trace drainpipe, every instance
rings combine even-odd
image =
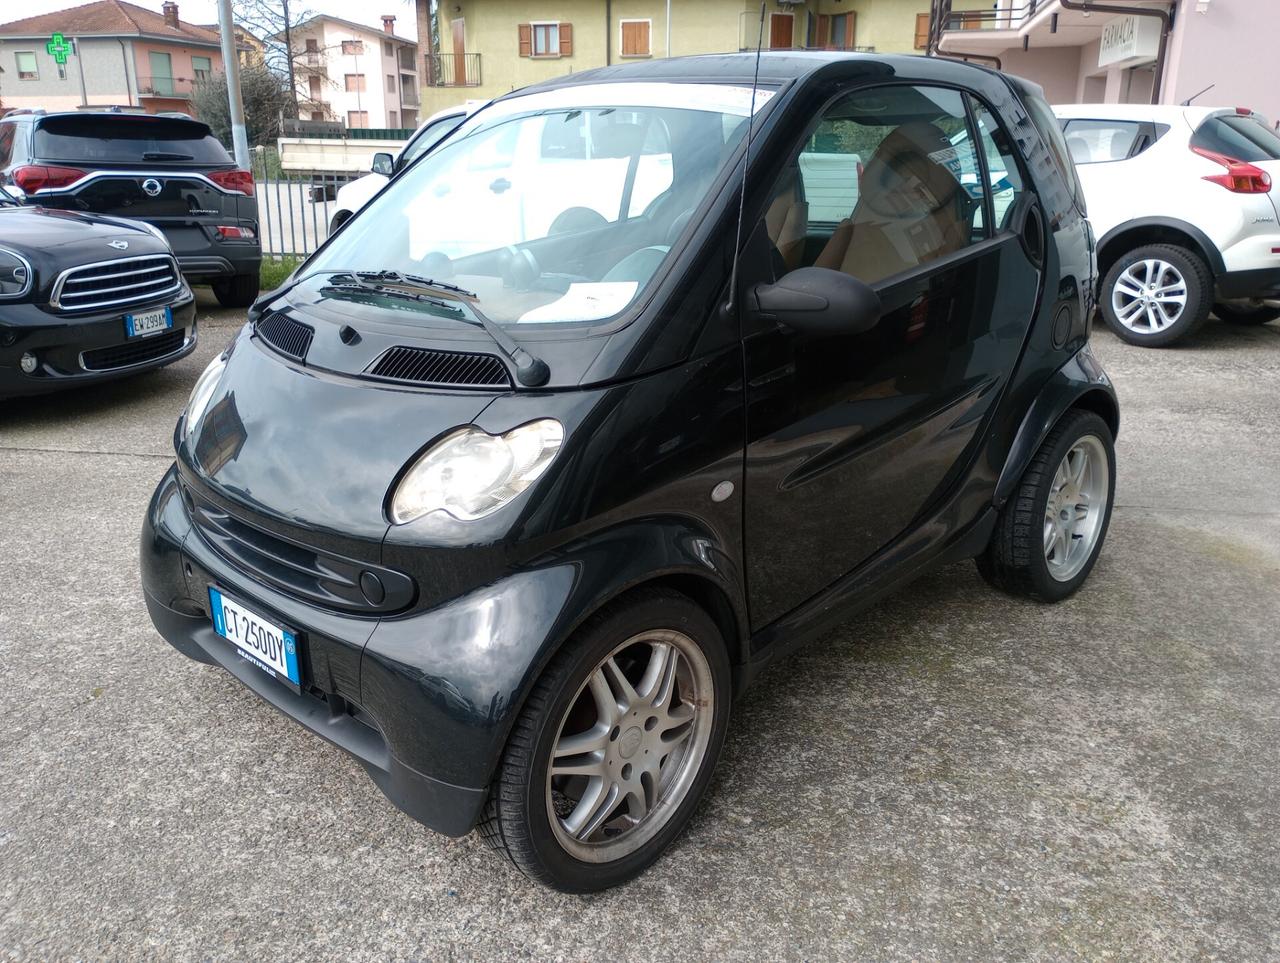
[[[671,54],[671,0],[666,0],[665,9],[665,57],[670,58]]]
[[[1089,0],[1059,0],[1063,9],[1087,13],[1095,11],[1103,13],[1152,17],[1159,19],[1161,23],[1161,34],[1154,69],[1154,77],[1151,104],[1156,105],[1160,103],[1164,74],[1168,38],[1172,27],[1172,19],[1168,11],[1157,9],[1137,8],[1104,3],[1094,3]]]
[[[117,38],[122,52],[122,62],[128,106],[134,106],[133,87],[130,80],[129,67],[129,58],[124,38]]]
[[[612,26],[611,0],[606,0],[605,5],[605,54],[606,66],[611,65],[611,48]]]
[[[87,107],[87,93],[83,67],[83,58],[80,52],[77,38],[72,38],[72,46],[76,57],[79,81],[81,100],[81,107]]]

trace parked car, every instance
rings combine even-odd
[[[458,127],[468,114],[483,105],[483,101],[474,101],[440,111],[428,118],[394,158],[390,153],[380,152],[374,155],[371,173],[345,184],[337,191],[335,212],[330,219],[329,234],[333,233],[357,211],[363,207],[395,174],[443,140]]]
[[[253,176],[238,167],[204,123],[175,115],[157,116],[105,111],[78,111],[71,113],[23,112],[0,118],[0,185],[25,202],[47,207],[99,213],[145,221],[161,229],[176,255],[184,276],[192,283],[210,283],[221,305],[244,308],[258,295],[261,254]]]
[[[146,224],[86,213],[21,206],[0,191],[0,398],[40,393],[117,378],[166,365],[192,352],[196,345],[195,303],[162,233]]]
[[[1115,477],[1116,393],[1087,344],[1094,268],[1078,184],[1058,125],[1036,87],[984,68],[936,58],[766,53],[754,93],[750,54],[642,62],[571,74],[500,98],[397,178],[270,297],[197,381],[175,434],[177,461],[158,486],[145,519],[140,560],[146,603],[157,630],[184,655],[225,669],[277,709],[354,755],[393,803],[431,828],[456,837],[473,829],[530,877],[570,892],[602,889],[637,875],[678,836],[708,785],[735,699],[769,664],[937,564],[971,557],[999,589],[1053,603],[1076,591],[1091,571],[1107,531]],[[849,209],[810,217],[805,154],[817,143],[864,157],[860,191]],[[495,194],[523,198],[477,226],[445,223],[455,210],[496,208]],[[645,157],[668,181],[642,203],[634,195]],[[532,193],[554,181],[561,214],[549,218]],[[1002,182],[994,188],[987,156],[1000,158]],[[997,220],[994,194],[1014,192]]]
[[[1280,317],[1280,191],[1280,138],[1260,116],[1247,109],[1123,104],[1056,106],[1087,199],[1089,216],[1096,234],[1101,287],[1098,306],[1108,326],[1127,343],[1151,347],[1165,347],[1192,334],[1212,313],[1233,324],[1263,324]]]

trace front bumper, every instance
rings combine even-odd
[[[111,380],[167,365],[195,351],[197,341],[195,300],[189,293],[170,305],[174,326],[168,331],[131,340],[125,336],[123,311],[82,316],[50,315],[34,305],[20,305],[0,308],[0,398],[38,394]],[[27,352],[37,355],[38,367],[30,375],[20,368],[20,358]],[[164,302],[129,309],[133,314],[163,306]]]
[[[1268,300],[1280,298],[1280,267],[1272,267],[1252,270],[1232,271],[1220,276],[1217,281],[1218,298],[1223,300],[1250,299]]]
[[[192,659],[223,668],[276,709],[352,755],[395,806],[432,829],[450,836],[464,835],[474,826],[486,798],[495,749],[502,744],[513,703],[500,672],[486,673],[482,663],[458,664],[464,640],[449,638],[457,622],[447,606],[390,620],[323,609],[271,588],[238,571],[216,552],[193,523],[174,468],[170,469],[155,492],[144,524],[140,548],[142,581],[149,613],[159,633],[175,648]],[[208,589],[211,585],[299,635],[302,648],[302,695],[294,692],[239,657],[235,648],[214,631],[208,613]],[[480,673],[472,680],[497,701],[470,695],[468,670]],[[385,644],[372,643],[372,638],[387,622],[394,622]],[[455,679],[445,678],[451,665]]]

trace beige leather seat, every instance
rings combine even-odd
[[[938,127],[930,123],[914,122],[899,127],[885,138],[866,165],[861,181],[859,199],[850,218],[841,221],[815,263],[819,266],[840,270],[870,284],[963,248],[969,241],[969,202],[956,176],[942,162],[953,156],[955,149]]]
[[[799,169],[792,169],[783,179],[765,215],[766,227],[770,239],[780,254],[788,272],[801,266],[808,227],[808,204],[803,198]]]

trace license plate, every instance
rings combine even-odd
[[[126,314],[124,319],[127,336],[131,338],[149,335],[171,329],[173,325],[172,313],[169,306],[159,310],[137,314]]]
[[[294,633],[274,624],[221,593],[217,588],[209,587],[213,625],[216,632],[235,646],[240,656],[300,693],[300,681],[298,644]]]

